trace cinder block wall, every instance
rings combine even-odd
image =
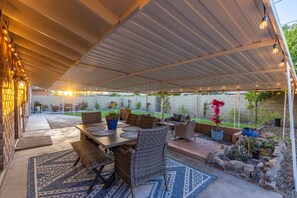
[[[129,106],[128,105],[128,100],[130,100],[130,108],[135,109],[135,106],[137,102],[141,102],[141,110],[145,110],[146,108],[146,97],[144,96],[121,96],[117,97],[99,96],[51,96],[37,95],[33,95],[32,97],[32,101],[31,108],[33,108],[34,102],[39,102],[43,105],[48,105],[50,111],[52,109],[51,108],[50,104],[55,105],[60,105],[63,103],[70,103],[74,106],[83,101],[87,102],[88,104],[88,108],[86,109],[95,109],[95,105],[96,101],[100,104],[100,108],[103,109],[107,109],[109,104],[111,101],[115,101],[117,103],[117,107],[120,108]],[[149,96],[148,99],[149,104],[150,102],[150,106],[149,110],[151,111],[155,111],[154,106],[155,108],[155,96]]]

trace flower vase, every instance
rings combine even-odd
[[[211,139],[215,140],[216,141],[222,141],[223,139],[223,130],[217,130],[211,129]]]
[[[118,119],[112,119],[110,120],[106,120],[107,124],[108,130],[116,130],[117,128]]]

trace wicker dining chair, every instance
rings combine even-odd
[[[139,127],[145,129],[155,128],[156,126],[157,120],[156,118],[151,116],[141,115],[140,118],[139,123]]]
[[[188,142],[190,138],[194,138],[196,141],[195,133],[194,129],[195,131],[196,122],[194,121],[190,121],[183,125],[176,125],[175,128],[175,140],[177,136],[188,140],[186,141]]]
[[[126,123],[127,124],[134,126],[138,126],[139,124],[140,115],[129,113],[127,118]]]
[[[168,190],[168,187],[166,171],[166,141],[165,141],[168,128],[167,126],[150,129],[143,129],[139,132],[136,145],[134,149],[130,147],[116,147],[114,150],[115,165],[116,183],[119,176],[131,189],[132,197],[135,197],[135,193],[133,188],[142,184],[146,181],[150,180],[163,175],[165,183],[166,191]]]
[[[101,123],[102,121],[101,112],[82,112],[81,114],[82,120],[82,124],[90,124]],[[97,145],[97,143],[96,143],[89,138],[85,135],[84,134],[83,132],[80,132],[80,138],[81,140],[85,140],[87,139],[91,141],[92,142]]]
[[[82,118],[82,124],[90,124],[101,123],[102,121],[101,112],[84,112],[81,114]]]

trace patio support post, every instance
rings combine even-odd
[[[286,118],[286,109],[287,103],[286,105],[287,99],[287,93],[285,89],[285,92],[284,97],[285,95],[284,100],[284,107],[283,122],[283,138],[284,140],[285,132]]]
[[[148,92],[146,92],[146,112],[148,112]]]
[[[234,94],[234,104],[233,115],[234,113],[233,117],[233,121],[234,123],[233,124],[235,129],[236,125],[236,115],[235,117],[236,113],[235,114],[236,110],[236,95],[238,94]]]
[[[196,91],[196,118],[198,118],[198,93]]]
[[[238,128],[240,128],[240,92],[238,92]]]
[[[287,71],[287,75],[288,93],[288,100],[289,106],[290,124],[290,131],[292,154],[293,168],[294,178],[295,190],[296,192],[297,182],[297,178],[296,155],[295,139],[294,128],[293,110],[292,95],[291,85],[290,78],[290,67],[288,61],[286,64]]]

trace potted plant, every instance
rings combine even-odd
[[[220,107],[225,105],[224,104],[224,103],[225,102],[214,99],[210,104],[212,106],[210,107],[214,109],[214,115],[210,117],[210,120],[216,124],[216,128],[215,129],[211,129],[211,138],[215,140],[220,141],[223,139],[223,130],[221,130],[219,129],[219,125],[221,125],[222,119],[221,120],[219,113],[220,115]]]
[[[118,113],[114,111],[112,111],[108,113],[105,116],[105,117],[107,124],[108,130],[115,130],[117,129],[118,117]]]

